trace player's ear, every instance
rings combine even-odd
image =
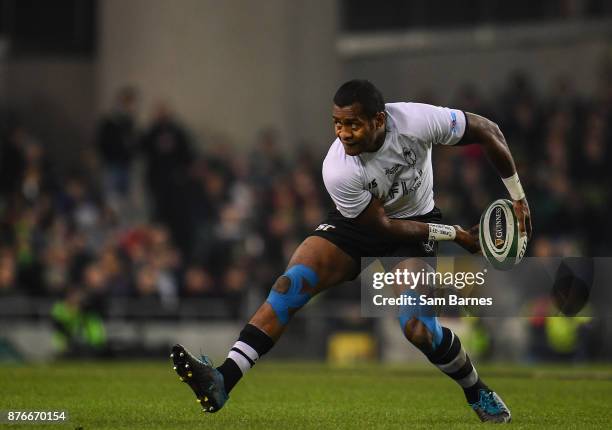
[[[386,113],[384,112],[378,112],[375,117],[375,121],[376,127],[377,129],[385,126]]]

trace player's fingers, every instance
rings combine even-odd
[[[528,217],[524,216],[520,218],[519,219],[519,229],[521,236],[527,236],[527,226],[526,228],[527,222],[527,218]]]
[[[518,219],[519,229],[521,236],[523,236],[527,235],[527,231],[526,227],[527,219],[528,216],[520,205],[515,205],[514,207],[514,211],[517,218]]]
[[[533,228],[532,230],[531,216],[526,216],[525,222],[526,224],[526,228],[528,240],[531,240]]]

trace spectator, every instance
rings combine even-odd
[[[106,332],[101,317],[87,305],[88,299],[86,291],[79,289],[73,288],[67,291],[65,299],[54,303],[51,313],[54,326],[53,343],[58,354],[65,356],[95,356],[103,354],[106,344]]]
[[[0,192],[5,197],[10,197],[20,186],[24,172],[25,166],[25,157],[24,153],[26,142],[27,134],[23,126],[17,125],[11,128],[4,139],[1,147],[0,168]]]
[[[134,156],[137,150],[137,131],[135,117],[134,119],[137,101],[137,91],[132,87],[125,87],[118,91],[113,111],[101,120],[96,134],[96,145],[103,163],[104,175],[104,187],[106,196],[113,202],[118,203],[127,196],[130,188],[130,170]]]
[[[211,275],[202,267],[196,265],[192,265],[187,268],[184,275],[183,295],[187,297],[201,297],[211,295],[214,291],[214,281]]]
[[[284,175],[286,171],[286,162],[281,152],[279,145],[279,132],[272,127],[261,130],[258,136],[250,158],[251,162],[251,175],[255,185],[261,190],[267,188],[270,182]]]
[[[0,249],[0,296],[12,294],[17,292],[17,271],[15,258],[11,249],[9,248]]]
[[[146,164],[146,177],[148,189],[152,200],[152,209],[153,219],[166,225],[171,231],[175,241],[184,252],[189,246],[191,232],[185,228],[184,217],[189,208],[189,198],[187,194],[189,187],[189,169],[195,159],[187,137],[187,133],[174,117],[168,106],[164,103],[160,103],[156,108],[152,125],[143,137],[142,146]]]

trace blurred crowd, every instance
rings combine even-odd
[[[250,151],[236,151],[226,145],[213,144],[198,152],[189,134],[164,103],[159,105],[148,128],[141,130],[136,125],[137,92],[126,87],[118,95],[115,108],[100,120],[91,147],[83,152],[79,165],[60,171],[47,154],[44,143],[21,122],[12,121],[3,132],[0,165],[0,296],[13,293],[43,296],[64,297],[100,306],[108,296],[157,297],[163,303],[172,304],[180,297],[219,297],[240,296],[247,287],[269,285],[299,242],[323,218],[327,205],[319,173],[322,154],[313,157],[305,147],[291,162],[282,153],[278,133],[272,129],[261,130]],[[137,203],[143,193],[147,196],[143,216],[138,216]]]
[[[231,145],[206,142],[196,143],[167,105],[159,104],[149,126],[140,129],[135,118],[138,93],[127,87],[118,94],[115,108],[101,119],[90,147],[84,150],[78,166],[59,169],[45,149],[44,138],[26,127],[27,119],[9,121],[2,133],[0,161],[0,295],[15,293],[48,296],[68,296],[78,301],[85,290],[90,303],[101,303],[108,296],[157,297],[163,303],[172,303],[181,297],[239,297],[247,288],[267,289],[282,270],[296,246],[321,221],[332,205],[322,184],[320,169],[325,152],[319,146],[302,142],[292,147],[291,155],[274,129],[261,130],[249,149],[235,150]],[[575,255],[607,256],[609,232],[602,226],[610,211],[611,130],[605,126],[612,118],[612,88],[606,88],[597,99],[586,100],[577,96],[569,81],[559,80],[550,94],[538,95],[525,75],[515,74],[501,94],[484,98],[473,86],[464,86],[451,106],[490,117],[500,125],[515,157],[533,214],[534,238],[528,252],[538,256]],[[474,225],[488,202],[507,194],[478,147],[442,148],[434,151],[435,200],[450,224]],[[144,212],[136,210],[142,194],[146,195]]]
[[[504,91],[492,98],[485,98],[472,86],[464,86],[453,106],[488,117],[497,122],[505,136],[516,162],[519,174],[528,198],[533,219],[534,237],[528,249],[528,256],[609,256],[611,234],[605,226],[606,219],[611,213],[610,203],[612,175],[608,169],[612,160],[612,133],[606,125],[612,120],[612,84],[609,80],[609,73],[602,81],[601,90],[596,98],[586,99],[578,96],[570,81],[560,77],[550,92],[542,96],[537,93],[526,75],[517,72],[511,77]],[[448,220],[464,225],[475,225],[488,202],[508,195],[496,173],[477,146],[464,147],[461,157],[456,157],[454,149],[434,151],[435,166],[434,171],[436,199]]]

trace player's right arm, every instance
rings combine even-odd
[[[430,240],[452,240],[472,253],[479,252],[478,234],[472,230],[467,231],[458,226],[443,225],[406,220],[392,219],[387,216],[382,201],[366,189],[368,185],[359,163],[354,158],[345,156],[341,146],[335,141],[324,161],[322,174],[325,186],[337,209],[344,217],[352,219],[357,223],[369,229],[374,234],[396,241],[419,242]]]
[[[372,196],[370,203],[361,214],[354,219],[357,223],[369,229],[374,233],[390,239],[397,240],[419,242],[430,240],[452,240],[473,254],[480,251],[477,227],[469,230],[465,230],[459,226],[454,226],[421,222],[408,220],[394,219],[389,218],[386,214],[382,202],[377,198]]]

